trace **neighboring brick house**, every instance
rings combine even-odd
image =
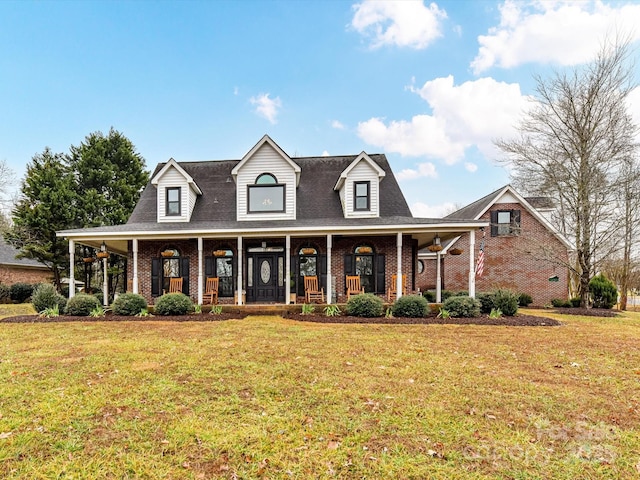
[[[32,284],[43,282],[50,282],[52,279],[52,274],[49,268],[41,263],[35,260],[24,258],[21,259],[17,258],[19,251],[14,247],[6,242],[0,236],[0,283],[8,285],[21,282]]]
[[[488,221],[462,218],[438,219],[413,218],[384,154],[361,154],[320,157],[290,157],[266,134],[241,160],[178,162],[172,159],[157,166],[127,224],[57,232],[59,236],[69,239],[70,264],[77,263],[75,247],[79,244],[99,248],[103,245],[110,253],[126,256],[131,290],[142,294],[151,303],[168,288],[171,278],[182,278],[182,291],[201,304],[207,277],[218,277],[221,303],[287,303],[304,293],[303,279],[304,275],[317,275],[330,303],[345,301],[345,275],[359,275],[365,291],[384,296],[390,287],[392,275],[397,273],[396,288],[400,287],[402,275],[406,276],[409,291],[417,289],[418,251],[436,241],[446,241],[465,234],[473,236]],[[473,294],[475,277],[467,271],[467,289]]]
[[[445,217],[446,219],[471,218],[489,222],[490,226],[484,231],[484,267],[482,276],[476,276],[476,292],[489,291],[497,287],[503,287],[531,295],[535,306],[542,306],[550,303],[553,298],[568,298],[568,271],[566,267],[572,245],[549,222],[545,215],[551,207],[547,199],[536,197],[526,200],[508,185]],[[418,276],[418,286],[424,289],[435,289],[437,257],[440,256],[442,289],[453,290],[466,290],[469,267],[469,235],[465,234],[444,244],[439,256],[424,249],[418,254],[424,271]],[[477,258],[483,234],[476,234],[473,257]],[[452,249],[459,249],[463,252],[458,255],[451,255]]]

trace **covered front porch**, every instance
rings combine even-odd
[[[418,250],[468,232],[474,246],[476,231],[485,225],[480,222],[458,222],[454,224],[441,223],[389,227],[373,227],[323,230],[285,231],[270,230],[246,232],[125,232],[109,231],[106,227],[67,234],[71,266],[76,264],[76,246],[80,244],[127,257],[127,291],[143,295],[151,305],[157,297],[167,292],[172,278],[182,278],[181,290],[199,304],[203,304],[207,278],[218,277],[218,302],[225,304],[285,304],[305,301],[304,276],[317,276],[327,304],[346,302],[346,275],[359,276],[363,290],[383,296],[391,289],[399,294],[417,292]],[[468,294],[475,296],[474,249],[470,248]],[[437,301],[441,298],[440,271],[435,278]],[[71,268],[70,279],[75,274]]]

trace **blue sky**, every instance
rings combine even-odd
[[[533,89],[532,77],[588,61],[611,31],[630,35],[637,57],[640,27],[640,2],[398,1],[394,2],[302,1],[131,1],[4,1],[0,2],[0,156],[21,179],[32,156],[48,148],[65,153],[91,132],[118,129],[134,143],[150,169],[171,157],[181,161],[241,158],[266,132],[291,156],[386,153],[415,216],[438,216],[479,198],[509,182],[508,171],[500,164],[491,140],[509,137]],[[628,108],[640,124],[640,91],[635,91]]]

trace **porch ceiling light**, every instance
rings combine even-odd
[[[107,247],[104,241],[103,241],[100,247],[100,251],[97,253],[97,257],[101,259],[108,258],[109,256],[109,254],[107,250]]]
[[[428,249],[432,252],[436,252],[441,251],[443,247],[442,247],[440,238],[438,234],[436,234],[433,240],[432,245],[428,246]]]

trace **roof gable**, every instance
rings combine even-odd
[[[162,177],[167,171],[171,169],[175,169],[179,174],[183,176],[189,185],[198,195],[202,195],[202,192],[195,181],[192,176],[187,173],[173,158],[170,158],[168,162],[158,171],[151,180],[151,185],[157,186],[159,182]]]
[[[248,162],[263,145],[267,144],[272,147],[275,152],[291,166],[296,175],[296,186],[298,186],[300,179],[300,174],[301,170],[299,165],[294,162],[266,133],[259,142],[246,154],[244,156],[231,171],[231,175],[235,178],[238,174],[239,170]]]
[[[363,151],[342,171],[334,187],[334,190],[340,190],[348,177],[350,172],[361,162],[366,162],[374,171],[377,175],[379,180],[383,178],[386,174],[384,170],[368,155]]]

